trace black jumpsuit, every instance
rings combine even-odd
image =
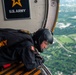
[[[41,56],[36,51],[31,50],[31,46],[33,46],[34,47],[34,43],[33,43],[32,37],[29,35],[28,34],[20,33],[20,38],[22,36],[26,38],[25,36],[29,36],[31,40],[31,41],[29,39],[24,40],[12,46],[5,46],[0,48],[0,66],[4,65],[4,64],[11,63],[16,61],[22,61],[23,62],[27,70],[31,70],[38,67],[39,65],[41,65],[44,61],[43,58],[41,58]],[[24,36],[24,35],[26,35]],[[17,37],[15,36],[15,37]],[[18,33],[19,34],[19,33]],[[12,40],[11,40],[12,41]]]

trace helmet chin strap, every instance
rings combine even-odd
[[[39,41],[35,41],[35,45],[39,52],[43,52],[43,48],[42,50],[40,46],[40,41],[38,40]]]
[[[43,49],[41,49],[41,46],[40,46],[42,42],[40,44],[40,40],[41,36],[38,40],[39,43],[38,44],[40,49],[39,52],[43,52]]]

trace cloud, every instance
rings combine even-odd
[[[76,19],[76,16],[74,16],[72,17],[69,18]]]
[[[57,23],[57,27],[61,29],[68,27],[72,24],[70,23],[65,24],[63,23]]]

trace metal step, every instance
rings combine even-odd
[[[1,71],[0,70],[0,75],[52,75],[52,74],[49,70],[44,64],[40,66],[39,67],[32,70],[28,72],[26,70],[24,66],[24,64],[20,63],[18,64],[13,64],[8,68]]]

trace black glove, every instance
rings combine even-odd
[[[40,61],[40,63],[44,63],[44,58],[40,55],[38,51],[37,50],[33,53],[35,53],[35,57],[37,61]]]

